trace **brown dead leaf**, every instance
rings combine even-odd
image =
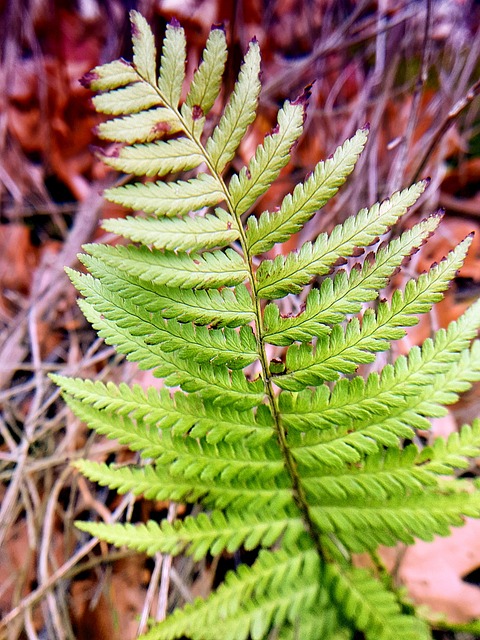
[[[400,564],[398,576],[402,584],[405,584],[410,595],[417,604],[426,605],[434,611],[445,614],[449,621],[455,623],[465,623],[480,617],[480,588],[461,579],[480,566],[480,521],[468,518],[464,527],[452,529],[451,535],[446,538],[438,537],[431,543],[419,541],[413,546],[407,548]]]
[[[39,261],[39,250],[32,244],[29,230],[25,225],[18,224],[0,225],[0,312],[9,319],[19,306],[19,297],[27,296],[30,290],[33,273]]]

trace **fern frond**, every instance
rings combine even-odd
[[[418,457],[417,464],[421,464],[430,472],[438,474],[451,474],[456,469],[463,469],[469,466],[467,458],[474,458],[480,456],[480,419],[475,419],[471,426],[465,424],[459,432],[455,432],[449,435],[448,439],[437,438],[432,446],[426,447],[421,451]]]
[[[161,352],[178,352],[180,357],[193,360],[200,363],[227,364],[234,369],[244,368],[259,358],[255,338],[250,327],[242,326],[239,333],[232,329],[210,329],[204,326],[180,323],[175,320],[166,320],[160,319],[105,288],[101,283],[90,276],[78,275],[75,279],[80,290],[90,306],[106,320],[112,322],[117,327],[126,331],[128,335],[134,337],[141,336],[147,345],[160,345]],[[115,334],[107,335],[104,329],[104,337],[108,343],[115,344]]]
[[[209,34],[203,54],[203,58],[199,67],[195,73],[185,103],[192,109],[198,106],[205,115],[210,111],[220,91],[221,85],[221,81],[227,57],[227,53],[225,33],[223,29],[214,26]]]
[[[268,299],[280,298],[290,293],[298,293],[305,284],[315,275],[325,275],[339,257],[349,256],[356,247],[368,246],[377,237],[381,235],[403,215],[410,206],[414,204],[426,187],[426,182],[421,182],[403,191],[395,193],[391,199],[375,205],[369,210],[363,209],[358,215],[335,227],[330,235],[321,234],[314,243],[309,242],[304,244],[297,253],[291,253],[286,256],[280,255],[272,261],[264,259],[257,272],[257,296]]]
[[[353,269],[348,275],[344,270],[337,273],[334,278],[325,278],[319,289],[313,289],[307,297],[305,310],[295,317],[281,317],[277,305],[271,304],[266,306],[264,315],[265,327],[265,340],[271,344],[287,346],[294,341],[307,341],[314,337],[330,333],[332,326],[345,320],[347,314],[359,312],[363,303],[368,302],[376,298],[379,292],[386,284],[392,273],[411,252],[423,242],[439,223],[439,218],[435,216],[420,223],[389,244],[387,248],[379,250],[372,263],[365,261],[361,269]],[[471,238],[467,238],[441,262],[441,267],[432,269],[428,275],[421,276],[417,282],[418,298],[421,299],[425,289],[429,300],[434,302],[440,299],[439,293],[447,288],[449,282],[461,265],[471,242]],[[415,285],[409,283],[407,289]]]
[[[205,160],[199,152],[197,145],[191,139],[180,137],[167,141],[156,141],[148,144],[138,144],[131,146],[126,146],[119,150],[117,148],[114,152],[106,153],[97,150],[97,154],[104,163],[117,170],[136,175],[149,177],[156,176],[162,176],[170,173],[190,170],[199,166]]]
[[[228,186],[233,210],[238,217],[249,209],[260,196],[264,194],[279,174],[281,169],[287,164],[290,158],[290,150],[302,133],[305,114],[305,104],[307,97],[303,95],[298,101],[291,103],[287,102],[278,114],[278,122],[273,132],[266,137],[262,145],[257,147],[254,157],[250,160],[248,167],[244,167],[238,175],[233,175]]]
[[[54,377],[73,413],[95,431],[138,452],[144,461],[124,467],[81,461],[75,465],[87,478],[114,489],[156,499],[198,503],[212,512],[175,521],[143,524],[78,523],[80,528],[107,541],[141,551],[202,556],[263,547],[252,567],[239,567],[209,599],[188,605],[148,632],[144,640],[288,639],[352,640],[356,629],[369,640],[427,640],[429,631],[410,605],[404,606],[387,576],[353,568],[353,554],[420,538],[428,540],[462,524],[467,516],[480,517],[479,483],[443,476],[468,467],[468,458],[480,455],[480,420],[424,450],[401,442],[430,425],[429,418],[438,416],[480,377],[480,300],[457,321],[366,379],[352,375],[361,363],[371,363],[439,300],[463,262],[472,237],[468,237],[440,263],[369,309],[394,273],[437,227],[440,217],[433,215],[359,259],[414,204],[426,186],[425,180],[365,210],[289,254],[262,261],[261,254],[288,240],[336,193],[354,167],[367,139],[367,128],[361,129],[281,201],[278,211],[242,219],[259,201],[288,162],[291,149],[302,132],[309,89],[297,100],[283,105],[274,128],[241,171],[223,176],[255,117],[259,93],[260,51],[255,39],[250,43],[237,82],[217,125],[205,127],[207,116],[220,92],[227,52],[224,31],[213,27],[189,90],[184,92],[186,36],[175,19],[166,29],[158,72],[154,36],[143,17],[132,12],[134,64],[117,61],[94,69],[82,82],[101,94],[93,99],[96,109],[113,117],[97,126],[100,138],[120,143],[99,154],[111,167],[143,178],[194,170],[191,176],[171,175],[167,181],[139,182],[107,190],[108,199],[147,215],[105,221],[105,228],[140,246],[86,246],[82,260],[89,274],[68,273],[84,298],[78,304],[105,342],[177,391]],[[274,299],[299,292],[315,277],[324,277],[306,297],[306,308],[295,317],[282,317]],[[336,270],[351,256],[350,272]]]
[[[80,529],[117,546],[123,546],[152,555],[159,552],[175,555],[185,552],[197,561],[209,553],[215,555],[225,550],[231,553],[243,546],[248,550],[259,546],[271,547],[286,531],[291,539],[300,536],[303,530],[301,519],[295,512],[277,511],[273,513],[264,508],[261,516],[248,512],[241,516],[237,514],[226,515],[219,511],[214,511],[208,516],[201,512],[196,518],[189,516],[182,521],[177,520],[172,524],[164,520],[160,525],[150,520],[144,525],[91,523],[87,522],[76,522]]]
[[[175,318],[181,322],[194,322],[201,325],[211,324],[218,327],[225,326],[233,327],[247,324],[255,319],[252,300],[248,291],[244,285],[237,285],[234,290],[226,287],[219,289],[194,290],[182,289],[160,285],[128,275],[119,268],[112,268],[93,257],[83,254],[82,261],[92,275],[99,279],[106,288],[113,292],[120,292],[123,297],[152,313],[157,313],[164,318]],[[73,283],[77,286],[77,277],[76,272],[70,269],[65,269]]]
[[[249,126],[254,120],[261,85],[259,80],[260,66],[260,52],[258,42],[254,39],[250,44],[244,59],[236,85],[223,114],[217,126],[206,144],[206,152],[213,168],[218,174],[222,173],[226,166],[232,159]]]
[[[373,550],[380,545],[393,546],[399,542],[413,545],[415,538],[430,541],[437,535],[445,536],[449,535],[451,526],[463,526],[465,516],[480,517],[480,508],[478,497],[469,493],[429,491],[425,487],[422,494],[399,497],[387,500],[357,499],[349,497],[347,501],[336,500],[323,503],[321,507],[312,507],[311,514],[317,525],[325,534],[334,534],[346,548],[354,552]]]
[[[156,52],[154,36],[145,18],[138,11],[130,11],[130,17],[132,28],[133,62],[136,70],[141,77],[152,85],[156,85]]]
[[[106,386],[99,382],[93,383],[79,379],[70,380],[65,378],[57,377],[55,379],[64,391],[66,400],[73,412],[91,427],[110,438],[115,438],[135,450],[144,449],[145,432],[149,437],[147,458],[161,456],[166,447],[169,452],[173,445],[164,442],[164,436],[155,438],[155,429],[169,430],[172,436],[182,436],[189,432],[195,438],[203,436],[212,437],[220,431],[224,435],[230,428],[244,440],[264,430],[263,440],[268,440],[272,433],[272,419],[267,406],[254,414],[249,410],[236,410],[228,406],[219,406],[203,400],[199,396],[176,393],[172,398],[166,389],[160,391],[152,388],[146,393],[137,386],[131,389],[121,384],[119,388],[112,384]],[[267,465],[268,459],[274,455],[271,448],[268,458],[261,455],[266,450],[256,442],[257,452],[246,455],[245,463],[255,459],[255,454]],[[137,431],[141,432],[141,441],[137,443]],[[231,449],[227,445],[223,457]],[[214,456],[215,449],[211,449],[210,457]],[[157,446],[154,455],[151,446]],[[128,421],[122,421],[120,417],[129,418]],[[130,418],[136,420],[136,427]],[[199,458],[202,452],[197,451]]]
[[[160,64],[160,71],[158,79],[158,90],[163,97],[166,105],[177,107],[180,99],[183,83],[185,76],[186,50],[186,43],[184,30],[176,21],[172,21],[167,27],[163,43],[162,54]]]
[[[151,142],[160,138],[167,134],[173,134],[182,130],[182,123],[178,115],[171,110],[164,107],[158,108],[108,120],[99,124],[96,128],[96,132],[99,138],[108,140],[114,142],[120,142],[129,144],[133,144],[137,142]]]
[[[217,247],[224,247],[237,240],[240,234],[229,214],[218,207],[216,215],[208,214],[204,217],[197,216],[184,218],[179,220],[147,218],[148,219],[128,217],[124,219],[114,218],[106,220],[102,225],[105,229],[134,241],[160,249],[179,251],[209,249]]]
[[[91,71],[84,75],[81,81],[82,85],[94,91],[109,91],[138,81],[139,77],[135,69],[132,64],[122,59],[119,59],[112,62],[96,67]]]
[[[285,241],[294,233],[300,230],[313,214],[332,198],[352,171],[359,156],[366,142],[368,129],[364,128],[358,131],[353,138],[347,141],[337,149],[332,157],[325,161],[317,164],[313,173],[304,183],[296,186],[292,194],[285,197],[278,212],[263,212],[258,220],[254,216],[248,217],[246,234],[248,250],[250,255],[256,255],[267,251],[272,248],[275,243]]]
[[[145,247],[121,246],[112,247],[92,244],[83,247],[87,253],[102,260],[111,267],[122,269],[125,273],[156,284],[182,288],[219,288],[225,286],[233,286],[244,282],[248,277],[248,271],[240,255],[231,249],[202,254],[192,254],[152,251]]]
[[[155,106],[161,106],[163,103],[155,89],[148,83],[141,81],[137,81],[127,86],[98,95],[93,98],[93,103],[96,110],[102,113],[112,115],[124,115],[137,113]]]
[[[401,495],[418,494],[426,487],[436,487],[438,483],[434,471],[429,465],[415,466],[419,453],[417,448],[412,445],[402,450],[394,448],[366,457],[362,463],[340,468],[328,468],[320,475],[308,469],[302,472],[302,484],[311,497],[313,503],[318,505],[323,504],[325,500],[338,499],[343,501],[349,498],[365,500],[371,498],[378,498],[384,500]]]
[[[287,350],[286,359],[287,373],[273,379],[282,389],[299,390],[307,386],[338,378],[340,373],[352,373],[360,363],[374,362],[375,353],[389,348],[389,342],[403,337],[406,333],[405,328],[414,325],[418,322],[418,314],[425,313],[430,310],[434,303],[442,298],[441,292],[446,289],[451,278],[459,266],[458,262],[445,260],[435,267],[427,274],[421,275],[418,281],[410,280],[403,294],[400,290],[395,291],[391,303],[383,302],[379,304],[376,312],[368,308],[361,318],[361,325],[358,317],[348,323],[345,331],[338,325],[333,327],[329,336],[319,338],[314,349],[308,345],[292,346]]]
[[[215,178],[206,174],[199,174],[197,178],[186,181],[145,183],[137,183],[119,187],[114,187],[105,191],[104,196],[110,201],[135,210],[140,210],[160,216],[170,216],[185,215],[191,211],[198,210],[206,206],[213,206],[221,202],[224,198],[223,190]]]
[[[170,474],[164,466],[148,466],[139,467],[125,466],[119,467],[83,460],[75,463],[76,468],[90,480],[115,490],[121,494],[131,492],[135,495],[155,500],[172,500],[177,502],[192,503],[201,502],[205,507],[213,509],[228,509],[228,513],[250,511],[259,513],[266,507],[273,509],[282,509],[293,502],[292,491],[288,485],[289,479],[286,473],[275,479],[258,481],[259,479],[227,481],[219,475],[213,478],[189,478],[180,473]]]
[[[417,353],[411,360],[409,369],[403,359],[397,370],[387,366],[380,379],[374,374],[370,375],[358,406],[354,402],[355,395],[363,386],[363,379],[357,378],[355,388],[346,380],[339,383],[339,393],[334,401],[338,400],[341,407],[333,421],[328,422],[331,414],[327,407],[325,414],[317,420],[309,421],[307,416],[310,409],[298,420],[284,414],[286,423],[298,426],[302,421],[310,430],[303,440],[292,434],[293,454],[297,460],[308,466],[312,464],[340,465],[358,461],[362,455],[376,452],[379,446],[398,446],[399,438],[412,438],[414,428],[428,429],[430,424],[426,417],[439,417],[447,413],[443,406],[457,401],[459,392],[467,390],[473,381],[480,379],[480,343],[474,343],[472,349],[463,353],[456,364],[452,364],[446,373],[434,377],[434,381],[426,385],[421,365],[415,370],[420,363]],[[312,431],[313,426],[323,427],[324,431]],[[440,367],[444,363],[437,361]],[[347,397],[349,390],[353,394]],[[332,423],[340,426],[332,427]]]
[[[425,623],[417,618],[402,614],[398,603],[393,593],[385,588],[380,582],[372,577],[367,570],[356,568],[340,568],[328,562],[323,574],[324,580],[328,587],[332,598],[337,604],[345,618],[354,624],[359,630],[363,631],[368,640],[424,640],[431,638]]]
[[[246,640],[249,636],[253,640],[262,640],[271,626],[280,627],[287,621],[295,622],[298,618],[302,619],[308,611],[327,605],[325,592],[318,583],[320,575],[318,557],[311,549],[288,553],[282,549],[273,552],[262,550],[252,567],[240,566],[236,572],[229,572],[220,588],[205,601],[198,599],[192,604],[188,604],[144,636],[142,640],[169,640],[186,636],[199,640],[217,640],[219,636],[224,640]],[[317,632],[322,626],[321,620],[317,620]]]

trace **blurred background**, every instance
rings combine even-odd
[[[76,294],[63,272],[64,266],[78,267],[76,256],[85,242],[111,240],[101,229],[102,218],[126,215],[124,209],[102,201],[102,190],[122,179],[96,160],[94,127],[100,120],[79,80],[91,68],[120,56],[131,59],[128,11],[135,7],[148,18],[160,44],[167,22],[175,16],[186,30],[188,45],[187,80],[193,74],[212,23],[224,23],[230,47],[224,90],[213,111],[218,116],[227,100],[249,40],[255,36],[261,44],[263,88],[258,117],[241,146],[231,171],[240,169],[273,126],[278,108],[313,82],[304,137],[294,150],[291,163],[258,206],[258,212],[278,206],[283,196],[337,146],[368,121],[371,127],[368,145],[347,185],[295,238],[269,253],[288,251],[367,206],[427,175],[432,179],[427,194],[402,222],[403,229],[431,211],[446,210],[440,229],[395,279],[394,286],[430,267],[473,230],[476,234],[469,256],[442,302],[394,348],[394,355],[405,352],[454,319],[480,294],[480,4],[471,0],[116,0],[0,0],[0,619],[0,638],[47,640],[131,640],[144,629],[149,615],[161,619],[167,612],[218,585],[227,570],[250,558],[243,554],[195,564],[188,559],[150,558],[92,542],[72,525],[76,518],[130,519],[173,518],[183,507],[119,496],[82,479],[67,463],[85,455],[100,461],[123,461],[133,456],[119,444],[91,434],[66,410],[48,376],[50,372],[151,385],[160,383],[122,359],[98,339],[76,306]],[[384,560],[418,605],[438,620],[436,638],[480,638],[480,625],[470,622],[480,616],[480,524],[471,520],[448,539],[383,552]],[[480,389],[474,387],[444,418],[435,420],[431,433],[420,434],[425,441],[451,433],[480,414]],[[479,475],[475,460],[467,475]]]

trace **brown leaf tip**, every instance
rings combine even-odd
[[[90,71],[86,73],[79,79],[80,84],[85,88],[90,89],[93,82],[99,79],[99,74],[93,71]]]
[[[133,12],[132,11],[130,15],[131,25],[131,29],[132,37],[138,39],[140,36],[140,31],[135,21],[133,14]]]
[[[292,103],[292,105],[300,105],[306,107],[311,96],[311,91],[314,83],[311,83],[305,87],[303,91]]]
[[[444,217],[445,213],[445,209],[441,208],[439,208],[439,209],[432,213],[430,217],[442,219]]]
[[[101,160],[108,158],[119,158],[121,149],[119,145],[113,145],[107,149],[100,147],[96,145],[90,145],[90,149],[93,154]]]

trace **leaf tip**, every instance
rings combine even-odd
[[[314,82],[307,84],[302,93],[290,104],[295,105],[300,105],[306,107],[311,96],[312,90],[312,88],[314,84]]]
[[[138,25],[138,20],[142,17],[140,13],[139,12],[135,10],[131,10],[129,14],[131,25],[131,29],[132,37],[137,39],[140,35],[140,29]]]
[[[90,89],[93,83],[94,82],[99,79],[99,74],[93,70],[86,73],[79,79],[79,83],[86,89]]]
[[[441,208],[439,208],[428,217],[432,218],[436,218],[440,220],[444,217],[445,213],[445,209]]]

